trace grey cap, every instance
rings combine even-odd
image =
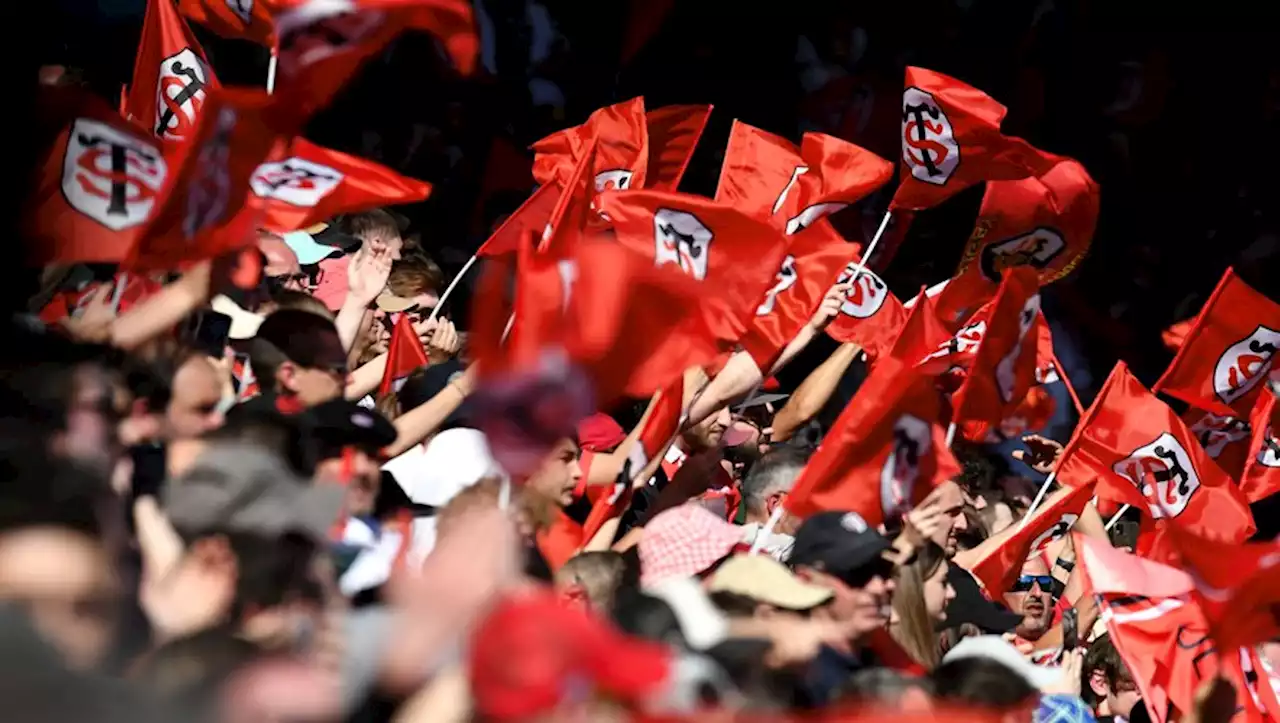
[[[272,538],[291,532],[306,534],[317,540],[324,540],[341,513],[345,490],[335,485],[313,485],[297,476],[282,459],[257,445],[244,442],[221,442],[210,445],[184,475],[168,482],[164,496],[165,512],[177,530],[192,533],[211,531],[243,532]]]

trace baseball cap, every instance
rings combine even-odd
[[[955,592],[955,598],[948,604],[946,625],[949,629],[967,623],[974,625],[985,633],[1004,633],[1014,630],[1021,620],[1022,616],[986,598],[970,573],[956,565],[949,565],[947,579]]]
[[[709,581],[709,592],[725,592],[738,595],[782,609],[799,611],[808,610],[824,603],[831,599],[833,592],[828,588],[808,583],[799,579],[783,565],[770,556],[759,554],[739,554],[730,558],[718,568]]]
[[[211,443],[186,473],[167,484],[164,495],[165,511],[177,530],[192,532],[223,531],[248,533],[268,537],[277,537],[290,532],[302,533],[322,541],[341,512],[345,490],[337,485],[310,485],[292,472],[283,460],[255,444],[242,442]]]
[[[1036,665],[1025,657],[1009,642],[997,635],[983,635],[965,638],[943,656],[943,662],[984,658],[1000,663],[1023,678],[1030,685],[1041,690],[1058,682],[1061,677],[1061,671]]]
[[[296,309],[281,309],[267,316],[260,325],[252,341],[252,345],[260,347],[265,345],[301,367],[339,370],[345,371],[347,367],[347,355],[332,321],[308,311]]]
[[[378,411],[362,406],[358,402],[337,398],[315,405],[304,411],[299,421],[305,427],[307,436],[317,442],[322,459],[347,446],[381,450],[394,442],[397,436],[396,427]]]
[[[843,579],[861,568],[882,559],[881,554],[891,546],[889,541],[868,525],[858,513],[844,511],[827,511],[813,515],[805,520],[797,531],[789,562],[792,567],[800,565],[811,566]]]
[[[391,313],[401,312],[414,306],[417,302],[412,298],[399,296],[388,290],[383,290],[375,299],[376,306],[383,311]]]
[[[342,250],[334,246],[320,243],[316,239],[312,234],[305,230],[299,230],[285,233],[282,237],[285,242],[296,255],[300,265],[308,265],[317,263],[324,259],[341,254]]]
[[[613,418],[606,414],[598,412],[581,420],[577,426],[577,436],[579,444],[584,450],[599,452],[607,450],[621,443],[626,437],[626,433],[623,429]]]

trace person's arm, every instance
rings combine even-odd
[[[851,286],[847,284],[836,284],[829,289],[811,319],[787,345],[769,370],[769,375],[776,374],[789,363],[831,323],[837,316]]]
[[[134,350],[155,338],[166,334],[185,318],[208,301],[211,295],[212,261],[202,261],[194,266],[177,280],[137,304],[111,324],[109,340],[112,345],[125,350]]]
[[[363,247],[355,253],[347,266],[348,293],[334,321],[335,327],[345,350],[352,351],[364,325],[367,310],[385,286],[392,266],[391,254],[384,246]]]
[[[388,354],[384,352],[352,372],[345,387],[344,395],[347,400],[358,400],[371,393],[378,387],[385,372],[386,365],[388,361]]]
[[[456,410],[470,393],[474,385],[475,367],[471,366],[462,375],[447,384],[445,388],[425,403],[397,417],[393,423],[397,431],[397,439],[385,451],[389,457],[396,457],[422,441],[439,428],[442,423]]]
[[[818,413],[833,395],[841,378],[861,352],[861,347],[851,342],[843,344],[805,379],[774,418],[772,439],[781,442],[790,439],[797,429]]]
[[[748,392],[763,383],[764,375],[747,351],[738,351],[731,356],[721,371],[704,389],[693,402],[684,427],[692,427]]]

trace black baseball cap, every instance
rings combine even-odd
[[[286,359],[302,367],[345,371],[347,367],[347,355],[332,321],[313,312],[295,309],[282,309],[272,313],[264,319],[250,343],[250,353],[275,351]]]
[[[341,454],[342,448],[351,446],[369,450],[380,450],[392,444],[398,436],[393,424],[377,411],[344,399],[334,399],[306,409],[300,417],[299,422],[308,437],[315,443],[319,461]]]
[[[973,624],[985,633],[992,634],[1000,634],[1014,630],[1021,620],[1022,616],[997,603],[987,599],[970,573],[957,565],[951,564],[948,569],[947,580],[955,592],[955,597],[947,606],[946,628],[957,627],[963,624]]]
[[[844,511],[828,511],[815,514],[806,519],[797,531],[792,551],[788,561],[793,566],[809,566],[845,580],[856,578],[855,572],[884,560],[881,554],[891,547],[890,541],[869,526],[859,513]]]

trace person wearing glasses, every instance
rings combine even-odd
[[[1053,577],[1046,562],[1037,555],[1024,563],[1021,574],[1004,597],[1005,602],[1012,611],[1023,616],[1014,630],[1016,646],[1036,664],[1055,664],[1061,657],[1064,649],[1062,624],[1054,624],[1056,601],[1062,587]]]

